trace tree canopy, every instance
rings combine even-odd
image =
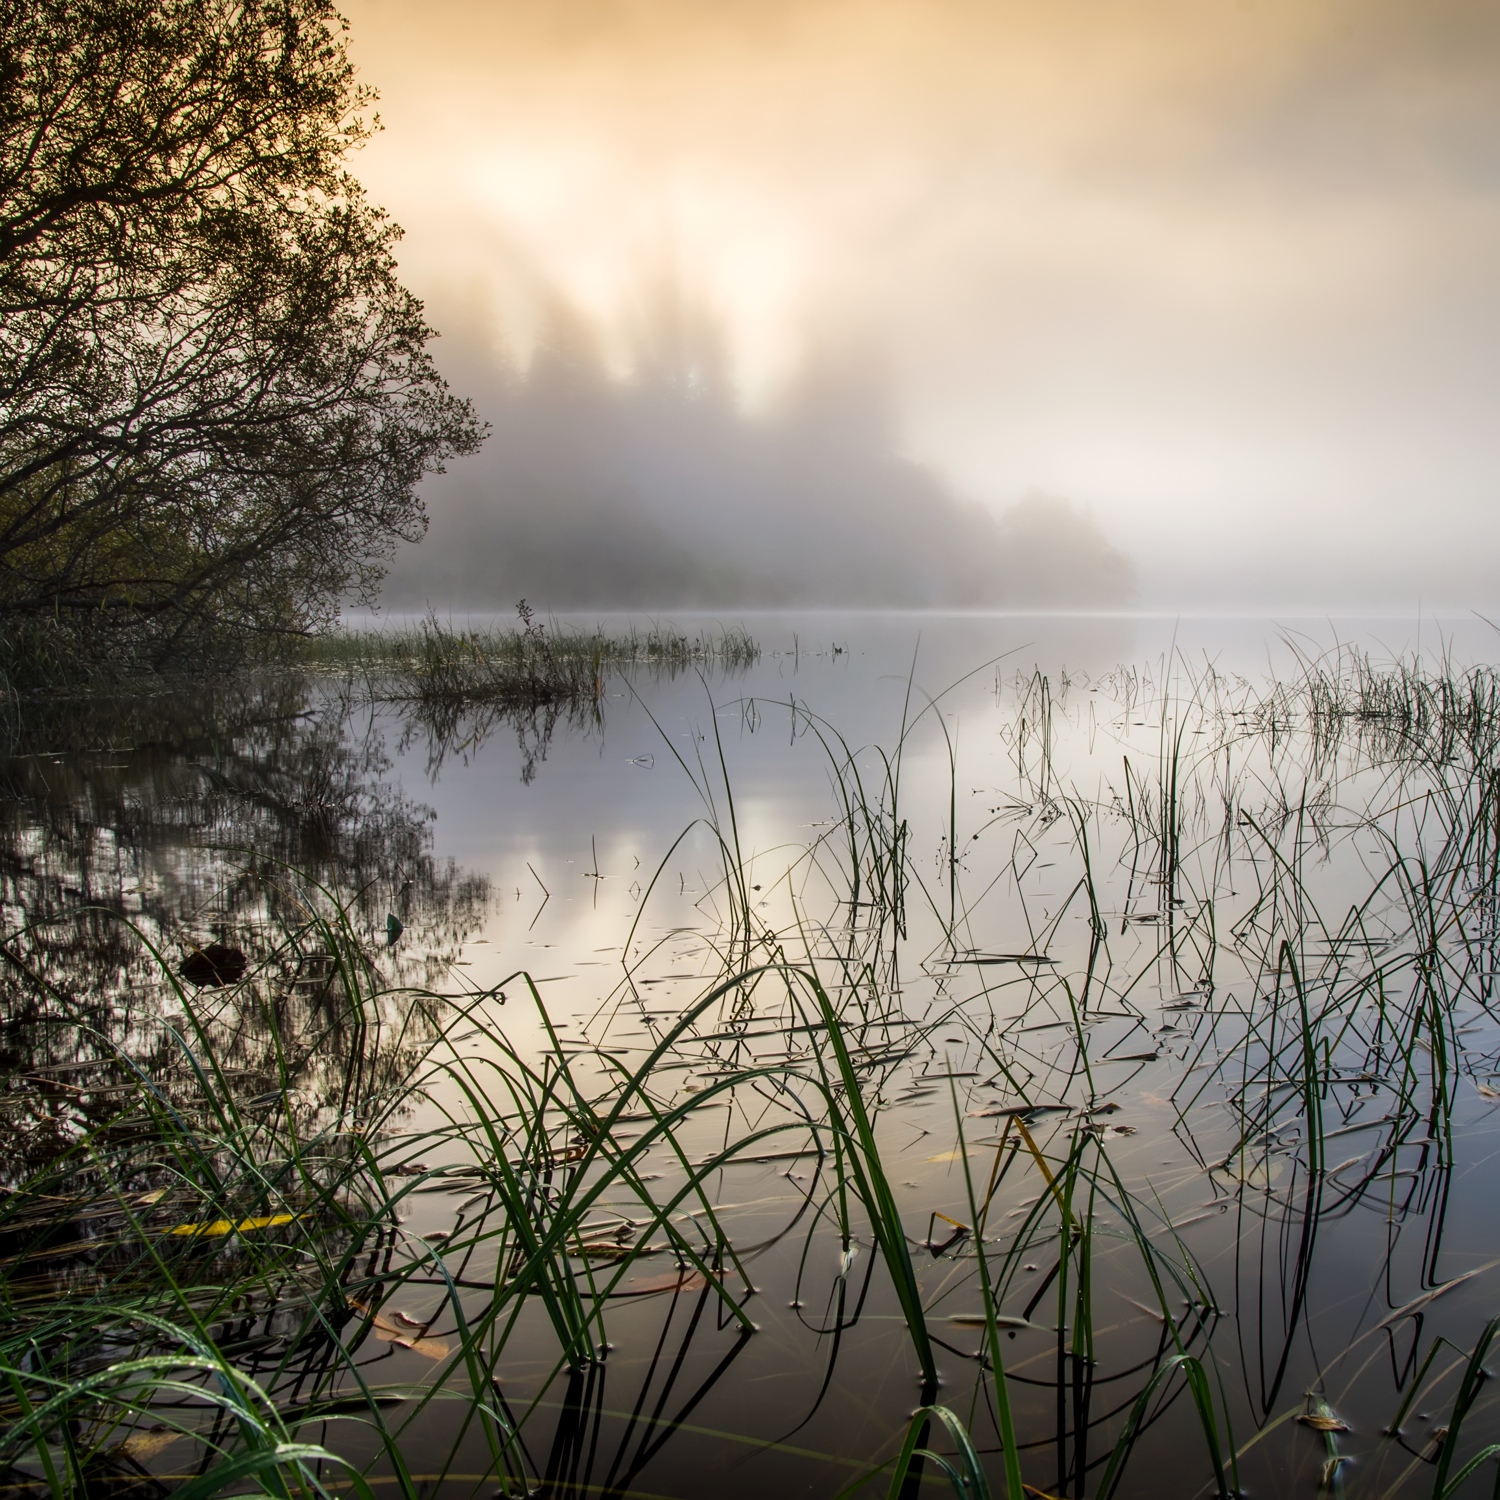
[[[396,540],[417,538],[426,524],[416,483],[483,437],[470,406],[449,393],[425,349],[432,335],[419,301],[400,284],[392,251],[400,230],[366,198],[345,160],[374,127],[371,92],[357,81],[345,49],[346,24],[326,0],[0,0],[0,615],[82,619],[146,632],[161,652],[199,630],[276,633],[308,629],[350,595],[369,595]]]

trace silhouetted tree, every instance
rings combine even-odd
[[[345,170],[347,153],[370,134],[372,93],[356,83],[345,49],[345,23],[326,0],[0,0],[0,614],[130,626],[163,654],[199,631],[276,633],[306,629],[349,593],[368,596],[395,541],[420,536],[426,520],[414,486],[450,455],[474,450],[483,435],[469,406],[449,392],[429,360],[423,307],[398,281],[391,248],[400,233]]]

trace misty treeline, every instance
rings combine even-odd
[[[549,302],[533,346],[520,358],[480,296],[444,306],[441,361],[494,430],[483,452],[425,487],[432,525],[422,545],[399,553],[382,597],[397,608],[437,603],[499,610],[520,594],[551,608],[769,605],[1115,607],[1134,597],[1133,565],[1106,540],[1090,514],[1056,497],[1033,492],[1000,516],[962,499],[936,474],[902,454],[889,381],[877,360],[813,355],[764,412],[747,413],[737,393],[729,344],[716,320],[669,278],[642,300],[624,375],[612,367],[601,332],[558,299]]]
[[[27,640],[46,663],[53,648],[155,661],[223,641],[285,637],[331,618],[342,599],[371,595],[395,542],[420,536],[425,519],[415,486],[449,456],[475,450],[483,432],[469,406],[449,393],[425,350],[430,334],[421,305],[399,282],[392,250],[399,232],[346,170],[348,153],[370,134],[373,95],[354,79],[342,19],[326,0],[0,0],[0,630],[13,658]]]

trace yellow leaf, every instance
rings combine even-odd
[[[248,1218],[237,1221],[222,1219],[209,1222],[179,1225],[167,1231],[169,1235],[186,1237],[219,1236],[279,1226],[292,1222],[304,1216],[289,1214],[278,1214],[268,1216]]]

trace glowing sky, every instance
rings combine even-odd
[[[546,297],[558,292],[601,323],[622,352],[650,289],[668,275],[723,318],[746,402],[767,402],[811,350],[880,363],[893,383],[906,449],[997,509],[1036,485],[1086,504],[1139,565],[1147,601],[1195,606],[1237,598],[1331,604],[1444,598],[1482,606],[1500,595],[1500,401],[1500,5],[1418,0],[498,0],[359,0],[347,7],[361,75],[380,89],[384,133],[355,160],[360,176],[407,230],[402,263],[441,327],[486,320],[523,345]]]

